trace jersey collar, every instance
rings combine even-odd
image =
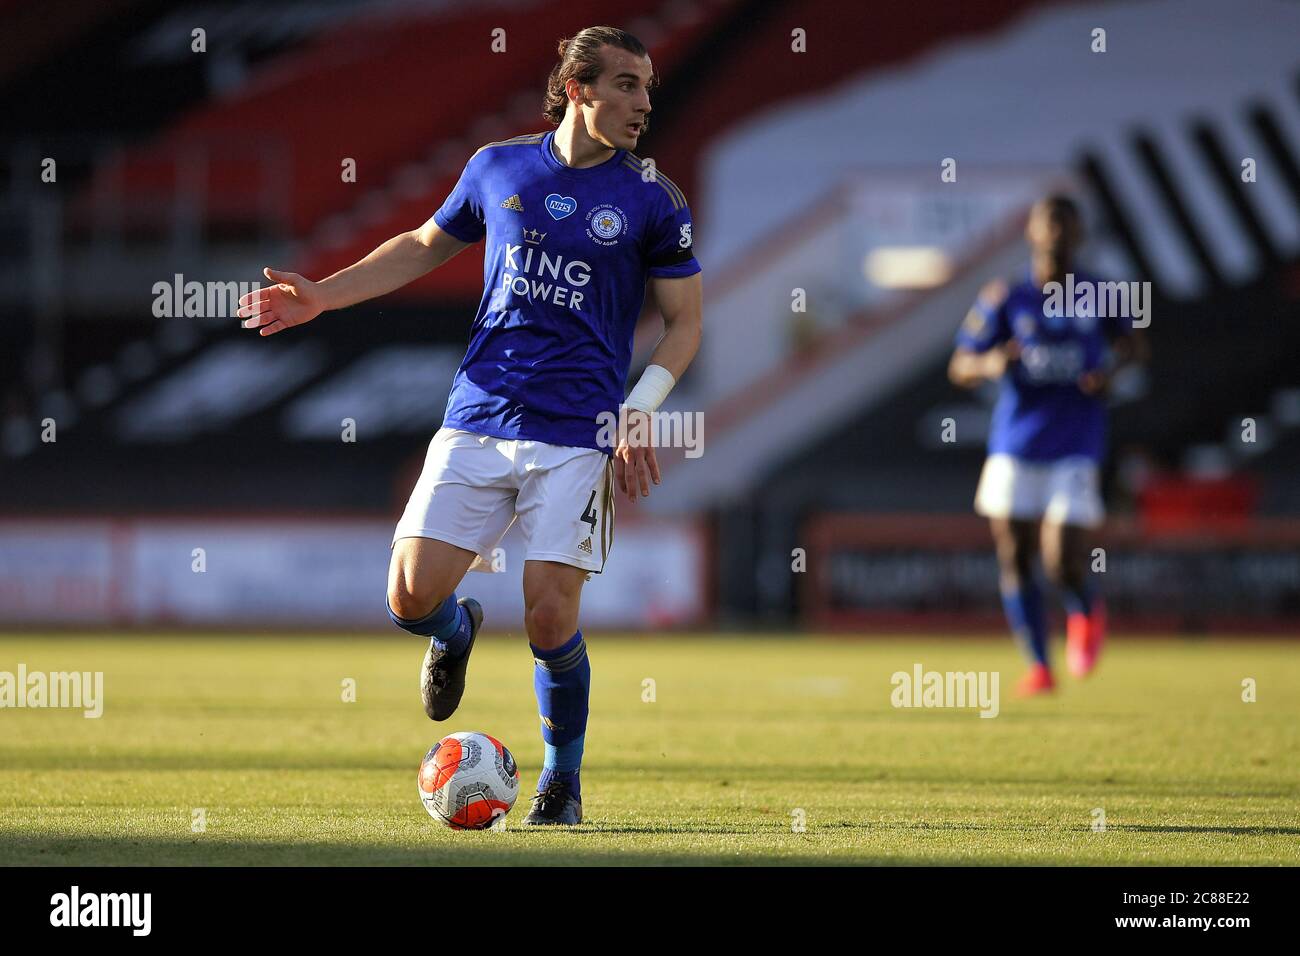
[[[627,151],[621,149],[617,150],[612,157],[601,163],[591,167],[577,168],[570,167],[561,161],[557,156],[554,149],[553,142],[555,131],[551,130],[545,136],[540,144],[543,160],[549,170],[557,174],[575,178],[580,178],[594,174],[607,168],[614,168],[620,161]]]

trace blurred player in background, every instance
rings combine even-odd
[[[649,419],[694,358],[701,338],[702,288],[686,199],[673,183],[630,152],[647,126],[654,71],[644,45],[623,30],[594,26],[559,44],[560,59],[548,81],[544,114],[558,128],[486,145],[473,155],[443,206],[420,228],[389,240],[361,261],[319,282],[267,269],[274,284],[240,300],[244,325],[267,335],[402,287],[485,237],[484,292],[473,324],[467,353],[454,379],[442,427],[429,444],[425,465],[394,534],[387,611],[398,627],[431,640],[420,674],[423,703],[430,718],[444,721],[456,711],[464,689],[467,663],[484,614],[477,601],[454,594],[468,569],[491,570],[492,551],[517,517],[523,530],[525,623],[535,663],[534,680],[545,750],[543,768],[526,824],[575,824],[583,819],[579,775],[588,715],[590,668],[578,620],[581,589],[590,573],[601,573],[612,541],[615,483],[633,502],[660,480]],[[635,328],[649,283],[666,326],[642,378],[623,402]]]
[[[1021,696],[1049,692],[1056,686],[1049,661],[1047,615],[1037,571],[1039,553],[1048,579],[1059,589],[1067,612],[1067,664],[1074,677],[1085,677],[1096,665],[1106,631],[1105,605],[1094,589],[1089,564],[1090,532],[1101,524],[1105,515],[1099,488],[1099,472],[1106,445],[1106,392],[1112,376],[1123,365],[1145,359],[1145,345],[1132,330],[1131,318],[1100,314],[1107,310],[1091,307],[1060,309],[1044,287],[1055,282],[1066,288],[1069,274],[1075,289],[1098,280],[1073,268],[1083,234],[1079,209],[1069,197],[1052,195],[1033,205],[1025,232],[1031,252],[1031,266],[1014,286],[998,280],[986,285],[959,330],[948,374],[955,385],[970,388],[988,380],[1000,383],[988,441],[988,454],[976,492],[975,511],[989,519],[1000,568],[1000,589],[1007,620],[1031,664],[1016,688]]]

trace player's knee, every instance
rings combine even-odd
[[[573,636],[573,629],[570,612],[563,601],[557,598],[545,597],[527,606],[525,610],[525,624],[529,639],[533,645],[542,649],[552,649],[560,646]]]
[[[446,599],[447,595],[438,593],[433,587],[422,586],[415,582],[410,582],[398,574],[390,583],[388,591],[388,599],[389,607],[395,615],[409,621],[418,620],[427,616]]]

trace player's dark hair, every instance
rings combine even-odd
[[[584,85],[594,83],[600,75],[603,65],[600,55],[600,48],[606,44],[640,56],[648,56],[648,51],[637,38],[621,29],[605,26],[587,27],[571,38],[560,39],[558,47],[559,61],[552,70],[548,79],[543,113],[551,123],[558,125],[564,118],[568,103],[566,85],[569,78],[574,78]]]
[[[1039,201],[1044,208],[1068,215],[1078,224],[1082,226],[1083,220],[1081,210],[1077,202],[1067,194],[1061,193],[1053,193],[1045,196]]]

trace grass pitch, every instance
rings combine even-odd
[[[428,722],[417,699],[421,642],[403,636],[281,637],[0,636],[0,671],[104,671],[105,709],[99,720],[68,710],[0,710],[0,863],[68,865],[601,864],[1300,864],[1300,654],[1285,642],[1113,640],[1097,674],[1085,682],[1066,682],[1055,699],[1018,701],[1010,693],[1022,667],[1008,639],[611,638],[590,634],[594,692],[583,776],[586,824],[570,832],[521,828],[541,758],[528,648],[520,635],[479,640],[461,710],[445,725]],[[464,729],[489,731],[514,751],[523,773],[520,799],[501,832],[449,832],[427,816],[416,795],[416,768],[423,753],[441,734]],[[920,663],[928,670],[999,670],[1002,711],[991,720],[969,710],[892,708],[890,676]],[[1257,681],[1258,702],[1242,702],[1244,678]],[[356,702],[342,701],[347,678],[355,680]],[[199,808],[207,816],[204,832],[191,832]]]

